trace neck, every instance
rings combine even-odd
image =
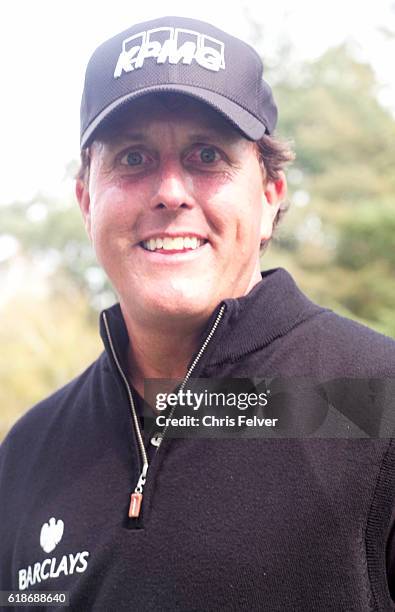
[[[163,379],[181,382],[187,373],[188,364],[203,342],[203,334],[211,314],[199,317],[191,316],[184,316],[155,318],[148,316],[146,311],[140,314],[126,302],[120,299],[120,305],[130,341],[128,352],[128,373],[130,382],[140,395],[144,397],[144,381],[148,379]],[[259,267],[259,261],[249,284],[244,289],[229,297],[235,297],[247,294],[261,279]]]
[[[181,380],[185,377],[188,365],[192,357],[199,347],[202,341],[202,333],[208,321],[193,324],[185,322],[183,326],[179,320],[176,324],[164,326],[162,321],[159,326],[150,326],[145,322],[140,322],[130,314],[121,301],[121,307],[130,340],[128,352],[128,363],[129,379],[131,383],[141,396],[144,396],[144,381],[148,379],[160,379]]]

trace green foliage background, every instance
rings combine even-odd
[[[292,138],[297,158],[288,174],[291,206],[262,262],[262,268],[284,266],[292,273],[303,290],[314,300],[390,336],[395,336],[395,225],[394,210],[395,188],[395,119],[377,101],[378,86],[371,68],[355,60],[345,45],[331,50],[317,60],[287,71],[284,67],[291,66],[290,49],[285,47],[272,65],[267,77],[275,86],[275,94],[280,110],[279,137]],[[16,202],[1,207],[1,235],[13,235],[19,242],[18,254],[0,263],[0,278],[5,277],[17,260],[23,261],[28,271],[30,290],[22,285],[13,297],[0,303],[1,322],[0,389],[1,412],[0,438],[27,408],[69,380],[88,365],[103,350],[97,333],[98,310],[115,300],[111,288],[96,263],[83,226],[78,208],[70,195],[69,201],[54,201],[38,196],[30,202]],[[45,291],[39,295],[31,290],[32,280],[45,263]],[[77,169],[72,163],[68,171]]]

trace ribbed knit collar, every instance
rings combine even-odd
[[[274,340],[282,336],[305,320],[325,310],[311,302],[298,288],[290,274],[282,268],[262,272],[262,280],[245,296],[235,299],[228,299],[219,304],[213,313],[202,336],[202,341],[211,328],[222,305],[225,305],[225,312],[214,338],[207,353],[210,364],[218,364],[239,359],[245,355],[269,344]],[[103,318],[104,312],[106,314],[119,357],[124,367],[129,339],[119,303],[101,312],[100,321],[100,332],[106,351],[110,354]]]
[[[210,357],[210,364],[217,364],[240,359],[242,356],[268,345],[274,340],[284,335],[293,328],[305,320],[325,310],[312,302],[299,290],[290,274],[281,268],[266,271],[262,273],[262,280],[247,295],[240,298],[225,300],[226,312],[213,344]],[[218,307],[208,325],[209,329],[219,309]]]

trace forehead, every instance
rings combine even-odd
[[[180,131],[189,130],[197,134],[205,134],[232,142],[239,141],[247,141],[244,135],[217,111],[204,103],[185,95],[168,93],[150,94],[136,99],[122,109],[103,126],[95,139],[104,142],[112,142],[122,139],[127,133],[136,132],[142,133],[150,131],[154,133],[162,125],[166,125],[171,122],[179,126]]]

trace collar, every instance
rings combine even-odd
[[[281,267],[263,272],[261,281],[245,296],[235,299],[227,299],[220,303],[211,316],[203,336],[203,341],[211,328],[222,305],[225,305],[225,313],[210,345],[210,349],[206,355],[211,365],[238,360],[243,356],[266,346],[278,338],[287,334],[290,330],[309,318],[327,310],[313,303],[299,290],[290,274]],[[118,303],[100,313],[100,333],[107,353],[112,363],[113,360],[104,325],[103,314],[106,313],[117,354],[123,369],[127,372],[127,350],[129,342],[126,326]]]

